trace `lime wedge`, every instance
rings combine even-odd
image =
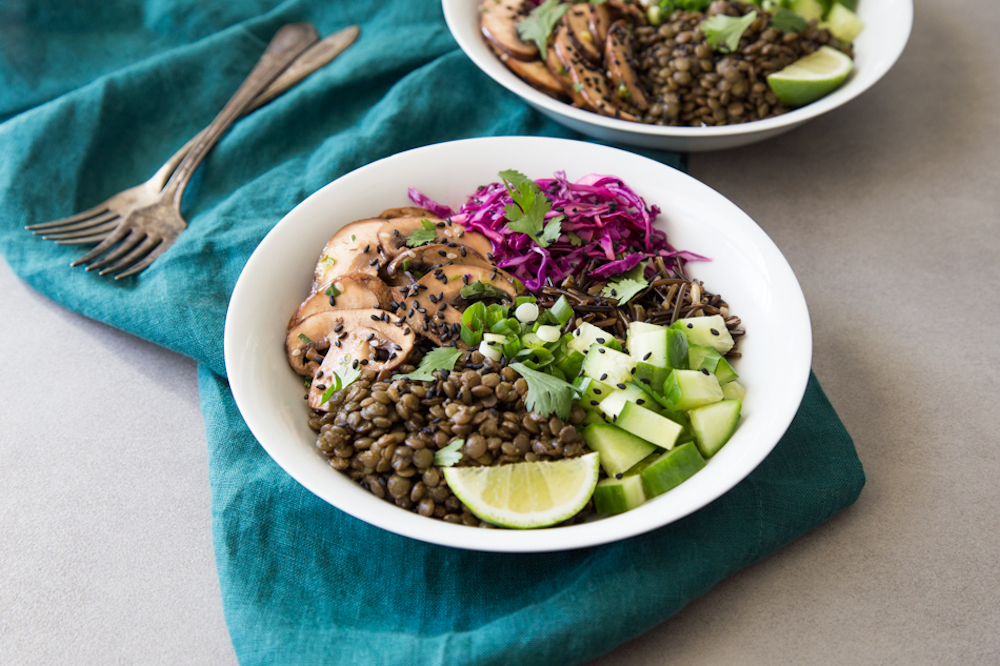
[[[800,59],[767,77],[770,88],[779,99],[792,106],[799,106],[807,104],[828,94],[841,85],[853,69],[853,60],[842,52],[827,46],[823,46],[815,52]]]
[[[449,467],[443,469],[444,476],[454,494],[480,519],[501,526],[515,528],[537,528],[550,526],[568,519],[576,514],[587,504],[597,484],[599,472],[599,454],[595,452],[579,457],[546,462],[529,462],[487,467]]]

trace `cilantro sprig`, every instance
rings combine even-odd
[[[337,370],[332,373],[332,380],[321,396],[321,405],[329,401],[335,392],[348,387],[361,375],[362,370],[359,363],[356,368],[350,354],[346,354],[343,358]]]
[[[780,7],[774,14],[771,20],[771,25],[785,33],[798,33],[807,29],[808,24],[802,16],[791,10],[785,7]]]
[[[563,419],[568,418],[572,409],[574,398],[581,393],[577,388],[567,382],[547,373],[534,370],[522,363],[518,362],[509,365],[525,379],[528,385],[528,391],[525,397],[525,405],[528,411],[544,416],[549,416],[553,414]]]
[[[518,36],[525,42],[534,42],[539,50],[542,61],[547,57],[547,42],[556,25],[569,8],[569,4],[562,3],[557,0],[547,0],[531,11],[528,17],[517,23]]]
[[[457,439],[435,452],[433,462],[434,465],[440,467],[450,467],[456,464],[462,459],[463,455],[460,449],[465,443],[465,439]]]
[[[642,262],[634,268],[619,275],[617,279],[609,282],[601,291],[603,297],[617,299],[619,306],[624,305],[638,294],[650,285],[644,276],[645,267],[648,262]]]
[[[730,53],[736,50],[743,34],[757,18],[757,12],[754,10],[741,17],[733,17],[722,14],[713,15],[702,22],[700,27],[708,44],[714,48],[724,53]]]
[[[439,370],[452,370],[457,360],[463,352],[463,350],[451,347],[441,347],[428,352],[423,358],[419,366],[414,372],[401,375],[397,377],[418,381],[432,381],[435,379],[433,373]]]
[[[482,298],[490,298],[505,299],[509,298],[507,293],[491,284],[484,282],[480,280],[469,284],[461,289],[459,293],[461,297],[465,299]]]
[[[505,206],[505,216],[508,220],[507,229],[526,234],[542,247],[547,247],[561,235],[561,223],[563,215],[556,216],[545,225],[545,215],[550,211],[552,204],[548,197],[535,182],[516,170],[508,170],[498,173],[514,203]]]
[[[435,224],[427,219],[420,220],[421,228],[413,231],[406,239],[406,246],[411,248],[426,244],[436,240],[437,236]]]

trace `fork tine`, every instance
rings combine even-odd
[[[146,238],[147,234],[139,229],[133,228],[129,233],[127,237],[120,242],[115,248],[111,250],[99,259],[89,264],[86,268],[87,271],[97,270],[106,266],[112,263],[130,251],[143,240]]]
[[[36,235],[41,235],[45,239],[50,239],[51,235],[88,229],[92,227],[101,225],[118,217],[118,213],[109,210],[89,219],[82,221],[57,227],[51,227],[43,229],[36,229],[32,233]]]
[[[147,235],[140,244],[135,247],[130,252],[113,264],[101,270],[99,274],[103,276],[109,273],[115,273],[128,267],[146,255],[162,242],[161,238]]]
[[[51,229],[65,225],[79,222],[98,215],[108,210],[107,201],[92,208],[71,216],[47,222],[30,225],[26,225],[25,229],[33,231]]]
[[[71,240],[83,237],[88,237],[97,236],[99,240],[107,236],[108,232],[113,230],[118,226],[117,218],[114,218],[102,224],[71,231],[64,232],[42,236],[43,239],[56,241],[65,240]]]
[[[123,225],[125,224],[119,224],[119,226],[113,231],[97,246],[81,257],[69,264],[73,267],[92,261],[106,252],[128,234],[130,230]]]
[[[53,242],[57,245],[71,246],[72,245],[93,245],[101,242],[108,236],[107,232],[102,232],[87,236],[65,240],[56,240]]]
[[[151,251],[141,260],[125,271],[115,276],[115,280],[119,280],[142,272],[146,268],[161,254],[170,247],[176,238],[164,238],[162,242]]]

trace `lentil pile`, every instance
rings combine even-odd
[[[318,434],[316,445],[332,467],[345,473],[375,495],[406,510],[452,523],[483,527],[495,527],[478,519],[453,495],[434,460],[434,453],[457,438],[464,438],[462,465],[489,465],[562,459],[590,453],[576,427],[584,421],[585,411],[575,405],[568,421],[531,414],[523,405],[528,383],[502,361],[495,363],[475,350],[461,354],[452,371],[438,371],[434,382],[412,381],[366,370],[352,385],[331,395],[329,412],[313,411],[308,424]],[[590,504],[566,524],[582,522],[591,511]],[[401,375],[413,371],[420,360],[415,353],[411,364],[400,367]]]
[[[803,33],[785,33],[770,25],[770,15],[754,5],[726,0],[715,0],[705,13],[677,10],[658,27],[640,26],[635,29],[640,80],[656,101],[642,117],[643,122],[659,125],[684,126],[710,126],[742,123],[780,115],[792,110],[770,91],[765,77],[826,45],[838,49],[854,58],[851,45],[843,45],[825,29],[819,29],[814,19]],[[699,27],[707,16],[722,14],[736,17],[745,15],[756,10],[759,16],[743,34],[737,49],[731,54],[720,53],[709,45]]]

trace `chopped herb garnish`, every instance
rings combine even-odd
[[[325,295],[332,297],[337,297],[342,293],[332,284],[324,291]]]
[[[708,44],[717,50],[726,53],[731,53],[738,48],[740,39],[744,33],[757,18],[757,12],[755,10],[741,17],[732,17],[722,14],[713,15],[702,22],[700,27]]]
[[[528,17],[517,23],[518,36],[525,42],[531,41],[535,43],[539,50],[542,60],[545,60],[547,53],[547,41],[558,22],[569,9],[569,5],[561,3],[557,0],[547,0],[531,11]]]
[[[610,282],[602,289],[602,295],[608,298],[616,298],[619,305],[623,305],[649,286],[649,282],[644,277],[646,262],[642,262],[634,268],[619,275],[617,279]]]
[[[461,297],[467,299],[478,298],[489,298],[508,299],[508,294],[502,290],[488,283],[481,281],[477,281],[462,288],[459,293]]]
[[[785,7],[780,7],[771,19],[771,25],[785,33],[798,33],[804,31],[808,27],[808,23],[802,16],[791,10]]]
[[[463,455],[459,450],[465,443],[465,439],[456,439],[444,447],[434,453],[433,465],[440,467],[450,467],[456,464],[462,459]]]
[[[463,351],[459,349],[450,347],[441,347],[430,351],[423,358],[418,368],[414,372],[397,376],[399,378],[409,379],[415,381],[434,381],[433,372],[440,370],[453,370],[456,360],[462,355]]]
[[[545,216],[551,208],[551,202],[534,181],[513,169],[498,173],[514,202],[505,206],[505,215],[508,221],[506,226],[513,231],[526,234],[536,241],[541,247],[546,247],[559,236],[562,220],[564,216],[560,215],[552,219],[545,226]],[[553,229],[548,229],[553,225],[558,225]]]
[[[306,344],[312,344],[313,342],[309,337],[301,333],[297,335],[301,341]]]
[[[544,416],[549,416],[553,414],[562,418],[568,418],[572,409],[573,400],[580,391],[572,385],[567,382],[547,373],[533,370],[526,365],[518,362],[509,365],[524,378],[528,385],[528,391],[525,397],[525,406],[531,412]]]
[[[567,234],[570,244],[575,247],[579,247],[583,245],[584,242],[582,238],[570,230]]]
[[[437,239],[436,227],[430,220],[424,219],[420,221],[422,228],[415,230],[407,237],[406,243],[407,247],[417,247],[433,241]]]
[[[350,237],[352,242],[356,241],[356,235],[352,234]]]

